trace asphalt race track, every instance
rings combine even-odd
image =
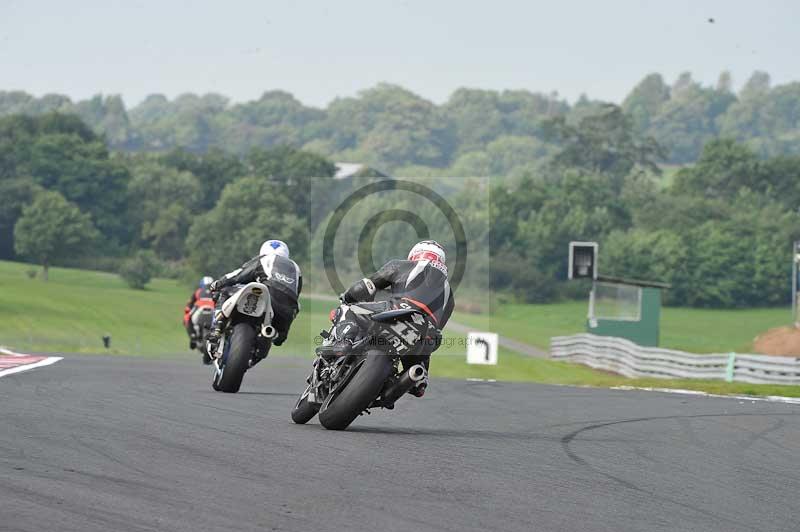
[[[797,531],[800,527],[800,406],[654,393],[518,384],[435,381],[425,399],[403,398],[394,412],[378,412],[359,418],[347,433],[325,432],[314,419],[308,426],[294,426],[288,418],[309,363],[303,359],[271,358],[246,376],[242,392],[232,396],[211,391],[209,372],[188,354],[185,359],[150,361],[141,358],[69,357],[55,365],[0,378],[0,531],[195,531],[208,530],[265,531],[586,530]]]

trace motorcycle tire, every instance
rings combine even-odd
[[[304,424],[311,420],[318,412],[320,408],[320,405],[309,403],[307,393],[309,388],[307,388],[300,397],[297,402],[291,413],[291,418],[294,423],[299,424]]]
[[[223,392],[230,393],[235,393],[239,391],[244,375],[248,367],[253,350],[255,341],[256,333],[255,329],[248,323],[238,323],[234,327],[229,340],[230,344],[230,349],[228,353],[222,374],[219,378],[216,389]]]
[[[367,352],[366,359],[357,372],[340,392],[326,400],[319,413],[319,421],[327,430],[344,430],[377,398],[392,370],[393,364],[392,358],[381,351],[374,350]]]

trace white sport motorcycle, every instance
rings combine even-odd
[[[259,282],[252,282],[233,288],[234,292],[222,305],[221,310],[227,321],[216,350],[210,344],[206,347],[212,355],[214,372],[212,386],[214,390],[235,394],[239,389],[246,371],[265,358],[277,332],[271,324],[273,317],[270,294],[267,286]]]

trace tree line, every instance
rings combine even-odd
[[[35,115],[53,112],[76,114],[98,134],[104,136],[112,150],[130,152],[163,152],[180,146],[193,153],[204,153],[215,147],[244,156],[252,148],[286,146],[311,151],[334,160],[363,162],[392,175],[468,175],[521,176],[541,169],[542,161],[561,149],[557,141],[549,135],[545,123],[558,116],[573,125],[608,104],[584,96],[572,105],[556,95],[519,90],[495,91],[461,88],[439,106],[400,86],[382,84],[348,98],[338,98],[323,109],[307,106],[285,91],[267,91],[257,100],[234,104],[219,94],[184,94],[172,100],[156,93],[129,109],[119,96],[98,96],[78,102],[53,94],[37,98],[23,92],[0,92],[0,115],[23,114]],[[756,71],[735,93],[730,75],[723,72],[714,86],[703,86],[685,72],[669,85],[660,74],[647,75],[626,97],[621,107],[632,120],[633,134],[639,137],[652,137],[664,150],[664,163],[680,165],[696,161],[707,141],[721,136],[743,142],[761,157],[800,154],[800,82],[772,86],[768,74]]]
[[[308,239],[305,218],[309,213],[306,189],[296,177],[315,176],[324,179],[335,174],[335,164],[318,155],[287,147],[255,148],[242,157],[214,149],[200,155],[179,148],[162,153],[129,153],[109,151],[105,141],[75,115],[52,113],[38,116],[14,115],[0,119],[0,259],[30,259],[46,267],[54,264],[130,272],[131,284],[141,288],[153,273],[171,276],[200,272],[223,273],[256,251],[265,234],[281,234],[296,242],[298,257],[303,260]]]
[[[557,114],[539,124],[541,136],[556,148],[521,175],[475,181],[423,177],[419,180],[445,196],[467,225],[471,262],[465,281],[465,289],[489,289],[508,298],[531,302],[545,302],[585,294],[585,286],[566,282],[566,251],[569,240],[600,241],[602,273],[669,282],[674,287],[665,294],[668,304],[729,307],[787,303],[792,241],[800,238],[800,155],[770,156],[735,138],[715,137],[705,142],[695,164],[663,170],[668,150],[652,136],[638,134],[636,118],[622,107],[606,104],[577,119]],[[251,148],[242,154],[211,147],[202,153],[182,148],[137,152],[109,149],[109,141],[75,115],[49,113],[38,115],[13,115],[0,119],[0,259],[31,260],[43,265],[68,265],[122,272],[132,286],[142,287],[152,274],[185,277],[226,272],[251,256],[266,235],[280,235],[293,244],[294,258],[320,278],[323,223],[354,184],[351,180],[334,180],[335,164],[323,155],[285,145]],[[421,213],[419,201],[376,196],[364,202],[344,224],[343,256],[355,265],[356,247],[370,212],[388,212],[399,207]],[[390,257],[417,237],[409,228],[397,223],[391,238],[378,238],[376,255]],[[434,234],[448,233],[444,220]],[[357,184],[381,178],[363,176]]]
[[[697,161],[666,177],[656,164],[662,148],[650,138],[637,140],[630,135],[633,119],[613,106],[604,113],[583,118],[575,127],[561,125],[561,137],[567,139],[564,149],[541,172],[523,178],[515,184],[498,183],[492,197],[493,288],[512,292],[531,302],[546,302],[573,294],[580,285],[552,282],[566,277],[565,251],[570,240],[584,240],[600,242],[599,268],[603,274],[671,283],[664,296],[667,304],[700,307],[741,307],[785,304],[790,301],[792,242],[800,238],[800,156],[763,157],[754,149],[731,138],[714,138],[705,144]]]

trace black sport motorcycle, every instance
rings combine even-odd
[[[307,380],[307,386],[299,398],[291,414],[294,423],[305,424],[318,413],[320,423],[328,430],[344,430],[360,415],[372,408],[393,409],[396,401],[413,387],[427,378],[427,370],[420,363],[401,370],[401,356],[416,354],[430,338],[439,333],[424,312],[403,300],[348,304],[342,303],[334,312],[331,329],[320,332],[323,342],[316,348],[312,371]]]

